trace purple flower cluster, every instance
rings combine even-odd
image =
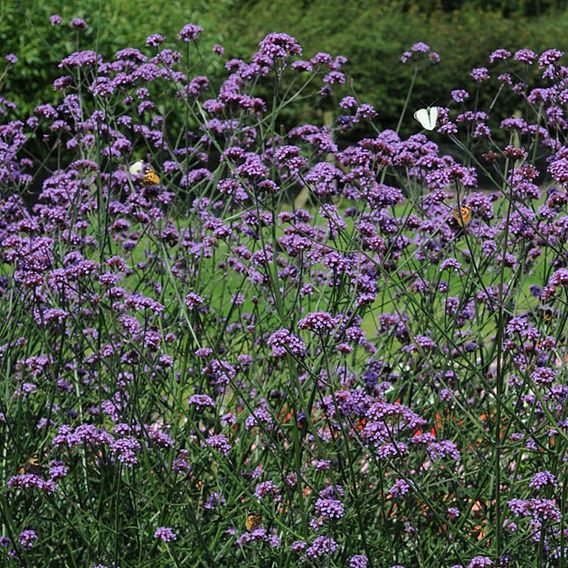
[[[154,533],[154,538],[155,538],[167,543],[177,540],[177,536],[175,532],[171,528],[165,527],[158,527]]]
[[[298,337],[285,329],[281,329],[276,331],[268,338],[267,343],[272,349],[271,353],[273,357],[282,357],[287,353],[300,357],[306,355],[306,347],[303,341]]]
[[[191,23],[190,23],[183,26],[179,33],[179,39],[187,43],[197,41],[198,38],[201,32],[203,32],[203,28],[201,26]]]
[[[404,51],[400,59],[400,61],[404,64],[411,60],[413,60],[421,57],[426,59],[430,62],[435,64],[440,62],[440,55],[436,52],[431,50],[430,46],[423,42],[417,42],[412,45],[408,51]]]
[[[38,564],[55,550],[65,564],[66,548],[86,550],[76,564],[160,562],[157,550],[190,564],[212,558],[224,565],[301,563],[316,566],[417,565],[447,550],[447,565],[484,567],[535,556],[554,565],[565,537],[564,440],[568,428],[565,331],[568,279],[565,245],[568,235],[568,76],[561,51],[494,50],[488,66],[472,69],[473,89],[455,88],[439,103],[436,130],[406,136],[373,123],[377,111],[351,94],[343,57],[320,52],[304,60],[298,40],[282,32],[267,35],[249,59],[227,59],[220,84],[187,65],[204,30],[189,23],[178,32],[177,49],[158,33],[148,36],[145,47],[122,49],[107,59],[85,45],[61,60],[51,102],[38,102],[29,118],[15,119],[13,105],[0,98],[0,313],[6,323],[0,331],[0,432],[15,442],[4,460],[7,536],[0,541],[0,563]],[[302,98],[334,110],[332,124],[289,124],[280,111]],[[417,74],[440,57],[421,41],[402,56]],[[523,115],[505,116],[498,104],[503,93]],[[79,527],[96,529],[96,541],[85,547]],[[43,148],[47,159],[30,158],[31,148]],[[75,18],[70,25],[83,31],[88,24]],[[35,518],[42,520],[37,533],[29,527]],[[490,477],[479,469],[492,463]]]

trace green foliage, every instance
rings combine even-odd
[[[241,10],[237,22],[253,15],[255,24],[239,33],[241,54],[247,54],[264,34],[274,30],[285,31],[297,37],[308,57],[319,49],[346,55],[351,63],[347,68],[353,79],[353,89],[361,99],[375,105],[385,126],[394,127],[405,99],[412,70],[399,62],[401,52],[417,41],[424,41],[441,54],[442,60],[440,66],[433,66],[428,73],[419,76],[411,103],[411,109],[421,104],[446,104],[449,90],[455,88],[474,87],[468,72],[485,60],[489,52],[500,47],[514,49],[527,46],[537,51],[555,47],[568,50],[568,38],[564,32],[568,25],[568,12],[551,13],[537,19],[524,17],[506,18],[498,11],[487,12],[471,6],[447,13],[438,11],[428,14],[423,11],[423,3],[407,6],[405,11],[400,10],[402,2],[379,3],[369,0],[354,3],[334,0],[301,3],[294,0],[288,0],[272,3],[262,0]]]
[[[208,45],[223,39],[222,33],[216,32],[218,22],[228,8],[229,2],[220,0],[212,5],[204,0],[170,0],[166,11],[163,3],[141,0],[50,0],[46,2],[13,0],[0,0],[0,33],[1,57],[10,52],[16,54],[19,59],[18,66],[5,77],[2,87],[2,95],[17,103],[22,115],[29,113],[39,102],[48,102],[55,99],[52,87],[53,80],[58,76],[57,63],[69,53],[79,49],[95,49],[108,58],[117,50],[126,47],[143,47],[145,38],[152,33],[161,33],[173,40],[183,23],[196,20],[209,31],[204,41]],[[74,16],[84,18],[89,26],[87,31],[76,32],[69,24]],[[62,26],[51,26],[49,16],[57,13],[65,19]]]
[[[412,69],[398,63],[401,52],[416,41],[424,41],[441,54],[442,63],[420,77],[414,90],[411,109],[422,104],[445,103],[450,88],[473,87],[468,72],[493,49],[504,47],[512,49],[526,46],[538,51],[553,47],[568,50],[568,14],[563,0],[486,0],[482,2],[459,2],[448,0],[431,0],[427,2],[392,0],[385,2],[370,0],[347,2],[343,0],[256,0],[227,0],[216,2],[201,0],[174,0],[166,6],[142,0],[51,0],[47,2],[22,2],[18,0],[0,0],[0,42],[3,54],[14,52],[20,59],[19,65],[4,78],[3,95],[17,103],[23,116],[39,102],[55,98],[51,85],[56,76],[56,64],[63,56],[78,48],[97,48],[105,57],[126,46],[141,47],[147,35],[160,32],[172,41],[182,24],[193,20],[206,29],[201,49],[208,75],[220,75],[221,65],[219,59],[211,56],[210,47],[215,43],[225,44],[228,56],[247,57],[266,33],[282,30],[297,37],[308,57],[321,50],[344,54],[351,60],[348,70],[353,79],[350,88],[363,100],[376,106],[385,127],[395,126],[405,98]],[[84,17],[89,24],[89,31],[78,34],[68,25],[72,17]],[[290,121],[306,120],[315,113],[311,106],[306,106],[299,115],[287,116]],[[60,13],[66,22],[62,28],[53,28],[48,21],[52,13]]]

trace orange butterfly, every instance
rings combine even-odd
[[[39,461],[38,457],[34,455],[29,458],[23,466],[18,469],[18,474],[22,475],[25,474],[33,474],[39,476],[41,476],[43,472],[43,469]]]
[[[471,209],[466,206],[462,206],[459,210],[457,209],[453,211],[453,219],[457,222],[460,227],[464,227],[470,224],[471,218]]]
[[[259,527],[262,521],[262,517],[261,514],[248,512],[245,523],[246,530],[250,532],[254,530]]]
[[[144,185],[157,185],[160,183],[160,179],[156,172],[152,168],[148,168],[144,174],[142,181]]]

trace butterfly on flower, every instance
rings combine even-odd
[[[414,114],[414,118],[419,122],[424,129],[431,131],[435,129],[438,117],[438,107],[434,106],[435,107],[429,107],[417,110]]]
[[[142,179],[142,183],[145,185],[157,185],[161,182],[159,177],[153,168],[149,167],[150,168],[147,168]]]
[[[463,206],[458,209],[454,210],[452,216],[456,223],[462,228],[467,226],[471,221],[471,210],[468,206]]]
[[[262,516],[257,513],[247,512],[246,520],[245,523],[245,527],[247,531],[251,532],[259,527],[262,521]]]
[[[549,322],[553,319],[554,315],[552,308],[548,306],[544,306],[541,311],[542,311],[542,317],[544,322]]]
[[[131,165],[129,168],[129,173],[136,176],[142,175],[142,183],[147,186],[152,185],[157,185],[160,183],[160,179],[155,170],[150,166],[146,165],[143,161],[139,160]]]
[[[130,165],[129,169],[129,173],[133,175],[139,175],[143,173],[144,171],[144,162],[140,160]]]
[[[31,474],[41,476],[43,472],[43,468],[37,456],[33,455],[27,459],[24,465],[18,469],[18,474],[22,475],[25,474]]]

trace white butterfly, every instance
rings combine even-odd
[[[438,107],[427,107],[429,108],[420,109],[414,113],[414,117],[421,125],[424,129],[429,130],[434,130],[438,116]]]
[[[142,161],[138,161],[129,166],[129,173],[135,175],[139,175],[144,173],[144,162]]]

